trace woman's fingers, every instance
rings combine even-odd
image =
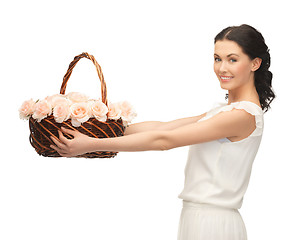
[[[65,145],[57,139],[51,136],[52,141],[56,144],[54,145],[50,145],[51,148],[58,152],[61,156],[65,156],[66,154],[66,145]]]
[[[65,144],[59,140],[59,139],[52,136],[51,137],[52,141],[54,142],[56,146],[60,148],[64,148],[65,146]]]
[[[63,154],[63,150],[55,145],[50,145],[50,147],[56,151],[61,155]]]
[[[67,134],[69,134],[75,137],[78,133],[78,131],[73,130],[62,127],[61,128],[62,132],[63,132]]]
[[[51,145],[50,147],[57,151],[61,156],[65,156],[63,155],[67,154],[68,150],[67,141],[70,141],[64,137],[62,133],[63,132],[58,131],[59,135],[59,139],[55,138],[56,137],[51,136],[51,138],[55,145]]]
[[[59,136],[59,140],[64,144],[67,145],[69,141],[66,137],[64,137],[63,133],[60,131],[58,131]]]

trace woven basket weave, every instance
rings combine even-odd
[[[90,118],[87,122],[82,123],[81,127],[73,127],[70,119],[62,123],[58,123],[54,120],[54,116],[50,115],[39,122],[30,117],[29,121],[30,135],[30,142],[38,154],[47,157],[62,157],[54,149],[50,148],[50,145],[54,144],[49,136],[52,136],[58,139],[58,131],[62,126],[68,129],[77,130],[82,133],[91,137],[100,138],[106,138],[122,136],[124,135],[125,127],[123,124],[121,119],[117,120],[111,120],[109,119],[105,122],[101,122],[94,118]],[[86,58],[92,61],[96,68],[101,84],[101,92],[102,102],[108,107],[107,96],[107,91],[106,86],[101,68],[95,59],[94,56],[87,53],[82,53],[74,58],[74,59],[70,64],[66,74],[64,76],[60,91],[60,94],[65,94],[67,83],[76,64],[82,58]],[[77,156],[77,157],[94,158],[110,158],[116,156],[118,152],[93,152]],[[70,139],[73,137],[64,133],[64,136]]]

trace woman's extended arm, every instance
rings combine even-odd
[[[101,139],[91,138],[79,132],[70,130],[62,130],[74,136],[74,139],[69,140],[60,133],[59,136],[60,141],[53,138],[52,139],[57,146],[52,146],[60,155],[68,157],[79,155],[87,152],[102,151],[137,151],[160,150],[166,150],[178,147],[200,143],[227,137],[233,137],[240,136],[244,137],[249,136],[251,132],[255,129],[255,120],[253,116],[242,110],[234,110],[227,112],[222,112],[207,120],[186,125],[170,130],[166,130],[144,131],[125,136],[114,138],[105,138]]]
[[[167,122],[153,121],[149,121],[132,124],[126,128],[125,135],[124,133],[125,136],[136,133],[148,131],[163,130],[171,130],[188,124],[195,123],[206,115],[206,113],[200,115],[192,117],[182,118]]]

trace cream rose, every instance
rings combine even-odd
[[[61,123],[69,119],[71,114],[70,111],[70,107],[68,103],[68,101],[63,101],[57,104],[56,105],[53,110],[53,115],[56,122]]]
[[[56,95],[49,96],[44,99],[46,100],[51,104],[52,108],[54,108],[58,105],[63,103],[64,104],[68,103],[70,106],[72,103],[72,101],[66,98],[65,95],[59,94],[54,94]]]
[[[100,100],[95,100],[97,101],[91,101],[90,104],[90,108],[92,116],[96,118],[99,121],[104,122],[108,119],[107,118],[106,114],[108,113],[108,109],[106,105]]]
[[[126,101],[124,101],[119,103],[121,111],[121,117],[123,121],[124,125],[128,125],[137,115],[134,109],[130,103]]]
[[[48,101],[44,100],[39,100],[35,105],[35,109],[33,115],[31,116],[39,122],[43,119],[50,115],[52,112],[52,107],[50,103]]]
[[[85,102],[89,100],[89,98],[85,95],[81,93],[76,92],[73,92],[69,93],[65,96],[74,103],[83,102]]]
[[[19,109],[19,116],[21,119],[25,119],[28,120],[33,113],[35,109],[35,103],[31,98],[30,100],[24,101],[20,108]]]
[[[121,116],[122,110],[121,112],[120,104],[118,103],[110,103],[109,106],[108,110],[109,109],[108,117],[109,119],[118,120]]]
[[[85,102],[78,102],[80,103],[75,103],[71,105],[70,109],[71,113],[72,124],[74,127],[78,127],[82,124],[81,123],[85,122],[89,119],[91,114],[87,103]]]

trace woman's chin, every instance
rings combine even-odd
[[[224,90],[230,90],[232,89],[228,86],[226,85],[228,84],[220,84],[221,88]]]

